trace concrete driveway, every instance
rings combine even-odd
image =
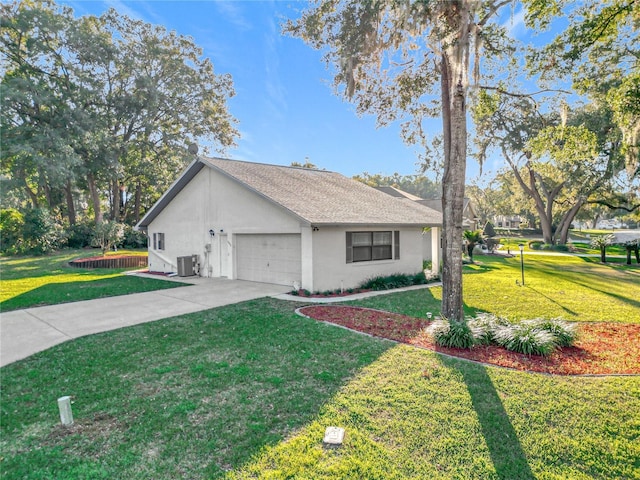
[[[68,340],[91,334],[115,329],[258,298],[277,295],[290,291],[291,287],[261,283],[213,278],[194,278],[188,279],[180,279],[194,284],[192,285],[163,290],[50,306],[32,308],[2,313],[0,317],[0,366],[6,365]]]

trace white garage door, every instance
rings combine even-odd
[[[274,234],[272,235],[237,235],[236,239],[237,265],[237,279],[292,286],[294,282],[301,283],[301,236],[296,234]]]

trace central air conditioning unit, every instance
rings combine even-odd
[[[193,256],[190,255],[188,256],[177,257],[177,267],[178,273],[177,271],[179,277],[186,277],[194,275],[194,267]]]

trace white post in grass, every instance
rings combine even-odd
[[[69,426],[74,423],[73,418],[71,407],[71,396],[66,396],[58,398],[58,404],[60,415],[61,423],[65,426]]]

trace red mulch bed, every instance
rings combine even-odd
[[[86,257],[70,261],[69,265],[73,267],[82,268],[125,268],[145,266],[148,264],[147,256],[119,254],[114,255]]]
[[[125,254],[111,255],[112,254],[105,256],[101,255],[89,257],[85,257],[73,260],[71,261],[74,263],[80,263],[93,261],[107,259],[117,259],[122,258],[139,257],[137,256],[129,255]]]
[[[364,308],[341,306],[309,306],[299,309],[300,313],[314,319],[339,325],[377,337],[381,337],[470,360],[519,370],[564,375],[640,374],[640,324],[602,323],[580,323],[579,337],[574,346],[558,349],[547,357],[525,355],[509,351],[497,346],[476,346],[469,350],[449,348],[437,346],[430,335],[426,334],[424,330],[431,322],[427,320],[398,314]]]

